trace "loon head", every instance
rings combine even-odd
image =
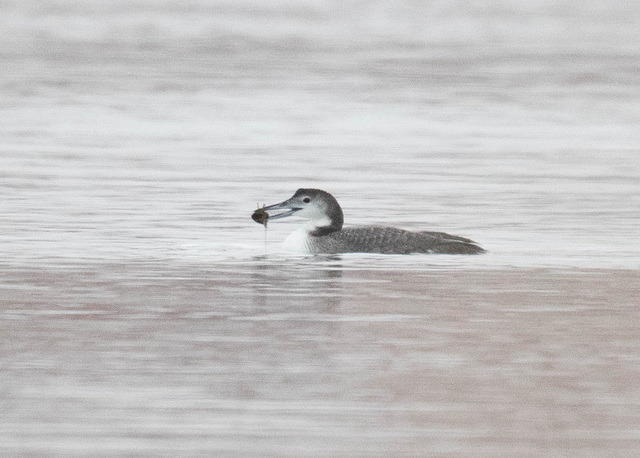
[[[302,188],[297,190],[293,196],[289,199],[280,203],[265,207],[265,211],[285,209],[290,209],[282,213],[272,215],[268,216],[270,221],[294,215],[311,221],[305,226],[311,235],[317,236],[325,235],[342,229],[344,218],[342,210],[336,199],[328,192],[318,189],[310,189]]]

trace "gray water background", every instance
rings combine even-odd
[[[195,1],[67,1],[1,3],[0,12],[0,452],[6,456],[261,456],[269,457],[548,456],[632,456],[640,447],[640,272],[640,6],[633,2],[481,2]],[[473,238],[490,251],[482,256],[291,255],[280,251],[280,243],[301,221],[273,221],[266,231],[248,218],[256,206],[286,199],[299,187],[320,187],[333,193],[343,205],[347,224],[388,224],[414,230],[441,230]]]

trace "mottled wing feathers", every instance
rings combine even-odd
[[[424,234],[436,237],[443,239],[459,241],[474,244],[476,243],[472,240],[464,237],[448,234],[443,232],[425,231],[421,231],[417,234]]]
[[[440,232],[413,232],[395,228],[376,226],[348,228],[319,237],[313,237],[311,248],[313,252],[322,253],[340,253],[355,252],[393,254],[424,253],[463,254],[477,254],[485,251],[469,239]]]

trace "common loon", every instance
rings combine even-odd
[[[287,250],[329,254],[354,252],[392,254],[427,253],[452,254],[480,254],[486,251],[469,239],[441,232],[414,232],[390,227],[374,226],[343,228],[344,217],[342,209],[332,194],[319,189],[303,189],[297,190],[291,198],[280,203],[258,209],[254,214],[254,220],[264,223],[268,220],[275,220],[295,215],[311,221],[290,235],[284,242],[284,248]],[[288,211],[271,215],[264,215],[266,211],[288,209]]]

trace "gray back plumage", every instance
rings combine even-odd
[[[462,254],[479,254],[485,251],[469,239],[440,232],[413,232],[390,227],[376,226],[362,227],[346,228],[326,235],[310,237],[310,251],[318,253],[346,253],[350,252],[396,254],[421,253]]]

